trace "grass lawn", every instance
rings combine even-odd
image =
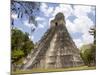
[[[83,66],[79,66],[81,67],[74,67],[68,68],[64,68],[60,69],[62,68],[58,69],[37,69],[25,70],[17,70],[14,72],[12,72],[12,75],[21,74],[36,73],[40,73],[47,72],[60,72],[67,71],[71,71],[84,70],[92,70],[96,69],[95,65],[94,67]]]

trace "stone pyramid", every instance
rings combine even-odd
[[[38,43],[36,47],[31,53],[31,54],[28,55],[27,60],[24,64],[22,68],[25,69],[40,68],[46,69],[49,68],[47,69],[52,68],[63,68],[70,67],[79,66],[83,65],[83,62],[80,56],[80,54],[79,50],[76,46],[67,30],[65,25],[66,25],[63,13],[59,12],[55,17],[56,18],[49,23],[51,24],[50,27],[39,42]]]

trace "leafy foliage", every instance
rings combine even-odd
[[[90,35],[93,35],[94,39],[94,44],[96,44],[96,27],[91,27],[89,31]]]
[[[83,59],[85,64],[89,66],[94,65],[96,65],[96,27],[91,27],[89,31],[90,35],[92,35],[94,37],[94,41],[93,44],[83,45],[81,48],[81,54],[80,54]]]
[[[21,50],[13,50],[12,55],[13,60],[14,59],[21,58],[24,54],[25,53]]]
[[[21,19],[22,21],[23,17],[27,17],[29,21],[29,23],[31,23],[36,26],[37,26],[37,21],[35,19],[36,12],[40,11],[39,10],[40,4],[39,2],[33,2],[19,1],[11,0],[11,15],[16,14],[18,19]],[[12,17],[11,19],[12,23],[11,21],[12,26],[14,26],[14,20]],[[35,29],[33,28],[32,28],[33,30]]]
[[[89,66],[94,65],[95,65],[95,55],[94,57],[95,53],[94,55],[95,51],[95,46],[93,44],[89,44],[87,45],[83,45],[81,48],[81,54],[80,54],[85,64]]]
[[[28,55],[28,53],[30,53],[33,48],[34,50],[34,45],[32,41],[29,39],[28,34],[29,33],[24,33],[21,31],[15,28],[16,29],[12,29],[11,32],[12,32],[11,37],[11,48],[12,52],[11,55],[12,63],[14,63],[18,61],[22,58]]]

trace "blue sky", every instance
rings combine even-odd
[[[16,27],[24,32],[32,33],[31,32],[31,27],[34,27],[35,29],[34,33],[30,34],[29,38],[34,42],[38,42],[47,30],[49,27],[50,29],[50,20],[52,20],[58,12],[62,12],[64,14],[66,22],[66,27],[68,30],[70,34],[73,39],[73,40],[77,46],[77,47],[81,47],[84,44],[88,44],[93,42],[93,36],[91,36],[88,32],[90,27],[92,27],[96,24],[95,22],[95,18],[96,14],[94,13],[96,13],[95,8],[96,10],[95,6],[90,6],[80,5],[64,4],[48,3],[41,3],[40,6],[40,12],[37,12],[36,15],[36,19],[38,23],[38,27],[36,29],[33,24],[29,24],[28,21],[29,20],[25,17],[24,16],[23,20],[17,18],[17,14],[12,14],[12,18],[15,19],[15,27]]]

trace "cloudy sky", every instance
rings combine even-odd
[[[95,18],[96,14],[95,10],[95,6],[78,5],[67,4],[63,4],[49,3],[41,3],[40,6],[40,12],[38,13],[36,13],[36,19],[38,23],[38,26],[34,32],[35,33],[33,33],[28,37],[34,42],[38,42],[50,26],[49,22],[50,22],[58,12],[62,12],[64,14],[66,22],[66,27],[68,30],[70,34],[78,48],[82,46],[84,44],[92,43],[93,41],[93,36],[90,35],[88,31],[89,31],[90,27],[93,27],[95,24]],[[22,21],[19,19],[18,19],[16,14],[13,14],[12,17],[13,18],[15,19],[15,26],[24,32],[26,32],[30,33],[32,31],[30,30],[33,25],[34,28],[34,25],[28,23],[28,19],[26,18]]]

